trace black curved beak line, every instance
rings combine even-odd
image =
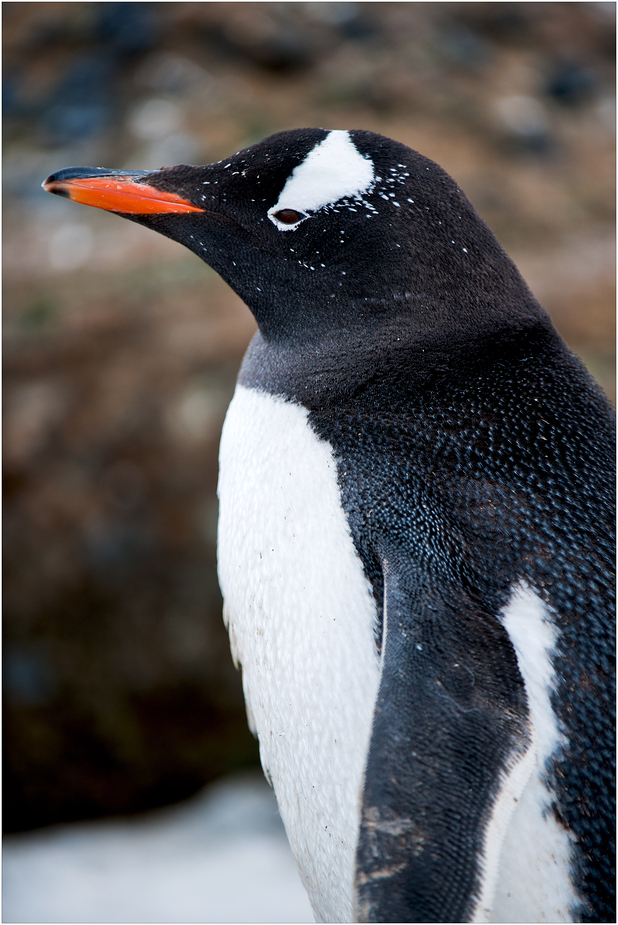
[[[41,187],[46,191],[83,204],[125,215],[140,215],[172,213],[203,212],[203,210],[177,194],[157,189],[148,183],[146,179],[154,173],[147,171],[129,171],[87,167],[69,167],[51,174],[43,183]]]

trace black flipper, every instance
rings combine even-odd
[[[391,550],[382,558],[385,587],[383,666],[366,771],[356,869],[356,903],[359,922],[466,922],[473,916],[481,887],[484,834],[504,771],[525,753],[530,742],[526,694],[513,648],[497,616],[486,612],[459,588],[415,573],[406,557]]]

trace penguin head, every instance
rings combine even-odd
[[[221,275],[251,309],[266,341],[296,343],[363,333],[377,326],[406,332],[415,340],[448,330],[495,328],[497,313],[509,316],[507,324],[535,315],[534,301],[507,255],[451,177],[440,166],[402,144],[367,131],[303,129],[279,133],[214,164],[200,167],[181,165],[152,172],[115,171],[96,168],[70,168],[51,175],[43,185],[48,191],[111,211],[149,227],[187,246]]]

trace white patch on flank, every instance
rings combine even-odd
[[[287,225],[278,221],[275,216],[276,212],[287,209],[303,212],[313,212],[327,205],[333,205],[343,198],[352,197],[359,198],[374,183],[374,168],[371,160],[362,156],[353,143],[348,132],[343,130],[330,131],[323,141],[316,145],[293,171],[287,180],[277,202],[268,212],[269,217],[280,230],[293,230],[299,223]]]
[[[484,879],[474,922],[543,923],[570,922],[578,899],[570,878],[571,845],[567,831],[559,824],[551,810],[552,795],[545,782],[545,769],[548,761],[564,741],[550,698],[556,684],[552,655],[555,647],[556,631],[547,607],[535,591],[521,581],[514,589],[510,600],[502,615],[502,622],[515,649],[528,700],[532,737],[532,742],[526,753],[506,775],[486,832],[484,852]]]
[[[379,660],[374,639],[375,603],[342,508],[332,448],[309,428],[307,410],[279,397],[238,385],[226,418],[220,449],[219,575],[234,656],[241,665],[248,713],[259,737],[262,763],[272,781],[289,840],[318,919],[327,922],[351,922],[355,848],[358,834],[364,769],[379,681]]]

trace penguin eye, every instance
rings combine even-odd
[[[290,225],[294,224],[306,217],[304,213],[299,212],[295,210],[286,208],[274,213],[274,217],[283,224]]]

